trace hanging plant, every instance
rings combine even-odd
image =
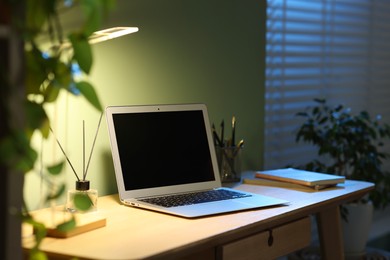
[[[92,33],[99,29],[102,21],[114,5],[114,0],[78,1],[36,0],[25,0],[23,1],[6,1],[0,5],[12,14],[18,14],[18,17],[8,17],[10,30],[22,39],[24,46],[24,95],[18,95],[19,88],[13,85],[7,75],[1,74],[3,101],[4,110],[9,112],[6,116],[3,128],[8,134],[0,140],[0,163],[11,171],[27,173],[33,171],[38,157],[38,152],[31,144],[31,138],[37,130],[45,140],[50,136],[50,120],[45,109],[46,104],[55,102],[62,91],[85,98],[93,107],[102,113],[102,107],[97,94],[92,84],[85,80],[80,80],[73,72],[72,68],[76,64],[84,75],[90,74],[93,63],[92,49],[88,40]],[[55,200],[65,193],[65,184],[53,185],[53,179],[61,173],[65,161],[61,161],[42,169],[43,179],[49,187],[53,187],[45,197],[45,203]],[[46,234],[46,226],[34,220],[25,202],[24,202],[20,213],[24,222],[32,225],[35,231],[36,244],[30,252],[30,259],[46,259],[45,254],[39,250],[40,243]],[[85,19],[79,27],[65,35],[59,18],[60,14],[74,8],[78,8]],[[23,128],[17,127],[10,113],[12,104],[8,100],[12,97],[22,98],[18,103],[25,104],[23,108],[25,119]],[[75,226],[75,221],[72,219],[60,227],[70,229]],[[45,47],[41,44],[42,39],[46,39]]]

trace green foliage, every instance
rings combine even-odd
[[[76,221],[74,217],[72,217],[69,221],[59,224],[56,228],[60,231],[65,232],[71,230],[76,227]]]
[[[46,235],[47,234],[47,230],[44,224],[41,223],[34,220],[34,219],[31,215],[26,212],[23,217],[23,222],[29,224],[33,227],[36,243],[32,249],[30,250],[30,254],[29,259],[32,260],[32,259],[37,260],[43,260],[47,259],[47,257],[39,248],[42,241]]]
[[[93,205],[93,203],[91,199],[87,193],[76,193],[74,199],[74,203],[77,209],[78,209],[81,211],[86,211],[92,207]]]
[[[26,129],[28,136],[32,136],[33,132],[37,129],[41,132],[41,135],[45,138],[49,137],[50,128],[49,123],[49,119],[42,105],[33,101],[26,100],[25,106],[26,118]]]
[[[74,57],[73,57],[78,63],[80,67],[85,73],[89,73],[91,69],[92,65],[92,52],[91,47],[88,42],[88,37],[85,35],[81,33],[74,33],[69,35],[69,40],[71,41],[74,52]]]
[[[48,258],[45,253],[38,249],[32,249],[30,252],[29,260],[47,260]]]
[[[376,208],[385,207],[390,201],[390,172],[383,170],[383,162],[390,158],[389,154],[384,152],[383,148],[386,141],[390,141],[390,125],[380,122],[380,117],[373,119],[366,110],[354,115],[350,110],[341,105],[332,107],[327,104],[325,99],[315,99],[316,105],[308,108],[304,111],[296,114],[305,120],[299,129],[296,135],[296,141],[309,143],[316,146],[319,157],[318,161],[317,159],[299,167],[304,169],[333,174],[342,175],[349,179],[366,181],[375,183],[375,190],[369,194],[369,198],[373,203]]]
[[[74,95],[80,95],[101,113],[102,107],[97,94],[93,86],[85,80],[80,81],[79,77],[72,73],[72,64],[78,64],[85,76],[90,73],[93,62],[93,54],[87,38],[98,29],[102,21],[114,5],[114,0],[73,0],[71,6],[64,6],[64,1],[54,0],[25,0],[23,1],[8,1],[3,5],[8,5],[9,10],[18,9],[22,3],[26,5],[24,9],[26,13],[24,17],[14,17],[13,22],[14,30],[20,34],[24,41],[25,67],[25,95],[20,103],[24,103],[25,127],[21,129],[14,126],[13,119],[9,114],[4,127],[9,134],[0,140],[0,163],[12,171],[16,171],[26,173],[33,170],[39,153],[31,146],[31,139],[35,131],[39,131],[43,138],[48,138],[50,131],[50,120],[45,110],[45,104],[57,101],[60,91],[66,91]],[[39,250],[39,246],[42,240],[46,235],[46,230],[43,224],[36,222],[29,213],[27,205],[23,204],[21,212],[24,222],[31,224],[35,230],[36,246],[30,251],[30,259],[47,259],[44,253]],[[63,30],[59,17],[59,12],[65,12],[72,8],[80,8],[84,17],[84,21],[80,26],[67,35],[63,35]],[[53,179],[61,173],[64,162],[59,162],[58,164],[48,167],[44,179],[49,187],[57,187],[46,195],[46,201],[55,200],[65,193],[65,185],[53,185]],[[9,96],[17,96],[12,91],[18,92],[17,86],[8,85]],[[43,50],[40,39],[47,39],[50,46]],[[74,220],[58,228],[73,228]],[[84,210],[87,205],[82,198],[80,205]],[[9,83],[2,74],[1,82]]]
[[[8,136],[2,139],[0,143],[0,159],[2,163],[10,169],[19,172],[27,172],[34,168],[35,162],[38,157],[37,152],[31,147],[29,138],[24,131],[20,130],[15,130]]]
[[[59,198],[64,194],[66,189],[66,186],[63,182],[62,184],[53,186],[50,187],[52,187],[51,192],[50,192],[46,195],[45,202],[49,202],[55,200]]]
[[[76,86],[79,91],[83,94],[93,107],[94,106],[97,110],[102,111],[102,109],[103,109],[94,90],[93,86],[89,83],[85,81],[81,81],[81,82],[76,83]]]
[[[51,166],[47,167],[48,172],[52,175],[59,175],[62,171],[64,164],[63,160],[62,162],[59,163]]]

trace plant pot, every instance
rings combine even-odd
[[[344,250],[346,259],[362,259],[366,252],[366,246],[372,222],[373,214],[373,206],[371,202],[367,203],[352,203],[343,205],[348,211],[348,223],[344,219],[342,222],[343,235],[344,243]]]

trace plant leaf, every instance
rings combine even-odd
[[[87,100],[98,110],[101,111],[103,110],[101,104],[94,88],[91,84],[85,81],[81,81],[76,83],[76,86]]]
[[[93,61],[92,54],[92,50],[87,37],[83,34],[77,33],[73,33],[68,36],[68,37],[72,45],[74,52],[74,60],[78,63],[80,67],[85,73],[89,74],[90,71],[92,66]]]
[[[26,172],[30,171],[34,166],[36,160],[38,156],[37,152],[30,146],[29,140],[25,132],[21,131],[15,131],[9,136],[1,140],[0,145],[0,161],[7,165],[12,169],[19,171]]]
[[[48,102],[52,102],[56,101],[60,91],[60,88],[57,87],[51,82],[47,87],[44,94],[44,101],[50,103]]]
[[[58,198],[63,194],[64,194],[66,186],[65,184],[61,184],[61,185],[57,191],[53,194],[48,194],[46,198],[46,202],[57,199]]]
[[[47,77],[47,72],[43,69],[42,68],[44,63],[45,65],[45,61],[40,50],[33,45],[31,50],[29,50],[25,51],[26,67],[26,93],[29,94],[39,94],[40,92],[40,87]]]
[[[102,4],[100,1],[92,0],[82,0],[84,1],[80,1],[81,7],[86,17],[86,20],[83,29],[87,36],[89,36],[94,32],[98,30],[102,20]]]
[[[62,62],[58,62],[55,66],[55,79],[57,86],[58,84],[60,88],[66,88],[71,84],[72,78],[72,72],[70,66]]]
[[[41,243],[42,239],[46,236],[47,232],[46,228],[44,224],[33,219],[31,215],[24,215],[23,218],[23,222],[28,224],[32,225],[32,226],[34,230],[34,235],[37,243],[35,247],[38,248],[40,243]]]
[[[32,132],[37,129],[39,129],[40,130],[43,137],[46,138],[49,136],[50,129],[49,128],[49,120],[43,107],[43,106],[37,103],[31,101],[27,101],[25,105],[26,105],[26,116],[28,129]]]
[[[74,204],[76,208],[82,211],[86,211],[87,210],[93,206],[93,203],[91,199],[88,195],[87,193],[76,193],[74,197]]]
[[[74,217],[73,216],[70,220],[60,224],[56,227],[57,230],[63,232],[69,231],[75,228],[76,226],[76,221]]]
[[[38,249],[33,249],[31,250],[30,251],[29,256],[29,260],[48,260],[48,258],[46,254],[42,251]]]
[[[308,117],[308,113],[306,112],[300,112],[296,113],[296,116]]]
[[[326,100],[322,98],[323,99],[319,98],[314,98],[314,101],[321,104],[325,104],[326,102]]]
[[[32,35],[33,36],[38,33],[46,21],[46,20],[56,1],[36,0],[30,0],[26,1],[27,4],[25,9],[26,11],[26,26],[29,30]]]
[[[64,161],[61,162],[51,166],[47,167],[48,172],[52,175],[59,175],[62,171],[64,165]]]

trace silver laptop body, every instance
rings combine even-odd
[[[165,196],[171,194],[179,194],[218,189],[230,189],[222,188],[206,104],[175,104],[171,105],[110,106],[106,108],[106,116],[113,160],[119,196],[122,204],[171,214],[184,217],[191,218],[223,213],[285,204],[287,201],[260,195],[247,193],[247,197],[180,206],[168,207],[159,206],[141,201],[147,198]]]

